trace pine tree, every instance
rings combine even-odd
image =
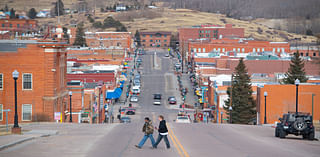
[[[84,46],[87,46],[85,38],[85,35],[84,30],[82,25],[78,25],[78,27],[76,33],[76,38],[74,43],[72,44],[76,46],[82,46],[80,47]]]
[[[64,15],[64,5],[62,1],[63,0],[58,0],[55,4],[54,12],[55,16],[58,16],[58,10],[59,12],[59,16]],[[58,6],[59,4],[59,8]]]
[[[142,46],[141,45],[141,41],[140,34],[138,30],[136,30],[135,37],[136,42],[138,47]]]
[[[300,56],[299,52],[297,51],[291,59],[291,63],[289,68],[285,75],[286,77],[285,79],[284,77],[283,83],[288,84],[294,84],[296,79],[299,79],[302,83],[307,81],[308,80],[305,75],[304,64],[303,60]]]
[[[13,8],[11,8],[10,13],[10,19],[15,19],[16,18],[15,11]]]
[[[253,120],[256,116],[256,109],[255,111],[256,105],[254,98],[253,100],[252,91],[253,93],[252,88],[250,82],[250,76],[248,75],[246,67],[244,63],[243,58],[241,58],[235,70],[234,78],[233,81],[232,86],[228,88],[227,93],[229,97],[229,99],[225,101],[225,104],[224,109],[228,112],[226,113],[228,114],[230,119],[230,113],[231,111],[231,119],[232,123],[243,124],[247,124]],[[230,97],[232,97],[232,103],[231,105],[233,110],[229,111],[230,101]],[[231,89],[232,91],[232,96],[231,95]]]
[[[35,19],[37,14],[36,10],[33,8],[31,8],[28,13],[28,17],[31,19]]]

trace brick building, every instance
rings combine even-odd
[[[0,19],[0,30],[3,31],[21,32],[33,31],[37,29],[37,21],[32,19]]]
[[[61,112],[63,115],[66,108],[67,102],[66,77],[66,61],[67,55],[65,50],[68,45],[64,42],[51,41],[21,40],[14,41],[10,40],[0,40],[0,108],[2,112],[5,109],[12,109],[8,116],[9,123],[13,123],[14,119],[14,81],[12,77],[12,73],[15,69],[20,73],[17,81],[18,113],[19,122],[42,121],[53,121],[54,117],[54,112]],[[5,115],[1,112],[2,116],[0,118],[0,124],[5,124]]]
[[[187,56],[189,61],[195,53],[207,53],[211,52],[226,53],[246,53],[257,52],[255,53],[264,52],[271,52],[279,56],[283,53],[290,53],[290,44],[286,42],[279,42],[257,41],[251,40],[231,39],[216,39],[218,40],[202,41],[197,41],[189,42],[188,48],[188,52]]]
[[[140,32],[141,44],[142,46],[146,48],[157,47],[166,48],[170,46],[171,32]]]
[[[257,92],[257,101],[258,123],[263,125],[264,119],[265,106],[264,95],[265,90],[267,93],[266,101],[267,123],[272,124],[280,120],[278,120],[284,113],[288,113],[288,111],[292,112],[296,111],[296,85],[265,85],[263,88],[259,88]],[[312,103],[313,105],[313,110],[314,114],[313,118],[314,122],[319,122],[320,118],[320,85],[312,84],[299,84],[298,105],[298,112],[306,112],[312,114]]]
[[[131,32],[85,32],[85,36],[86,42],[88,47],[94,48],[98,48],[98,47],[102,48],[106,48],[113,49],[120,48],[127,51],[131,52],[132,50],[132,37]],[[75,40],[76,34],[76,28],[71,28],[70,31],[70,43],[73,44]]]

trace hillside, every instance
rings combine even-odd
[[[234,27],[241,27],[245,28],[245,37],[252,37],[258,40],[277,41],[292,41],[296,38],[301,38],[301,42],[306,43],[315,42],[316,38],[312,36],[300,35],[277,30],[268,27],[264,25],[253,22],[237,20],[236,19],[228,18],[225,15],[202,12],[185,9],[176,9],[160,8],[162,9],[143,10],[117,13],[113,12],[103,13],[97,12],[95,16],[96,20],[101,21],[108,16],[112,16],[119,20],[127,26],[128,30],[134,33],[136,30],[145,31],[166,31],[177,32],[177,29],[181,27],[188,27],[201,24],[216,24],[223,25],[226,23],[230,23],[234,25]],[[91,25],[87,19],[83,14],[74,14],[71,19],[69,15],[65,15],[61,17],[61,21],[65,26],[69,26],[70,21],[77,22],[85,21],[85,26],[91,30],[92,29]],[[39,19],[40,24],[56,23],[57,19],[55,18],[48,19]]]

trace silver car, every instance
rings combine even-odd
[[[133,94],[130,98],[130,102],[138,102],[139,100],[138,96],[134,95]]]

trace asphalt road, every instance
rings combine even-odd
[[[219,157],[223,156],[230,157],[315,157],[320,157],[320,142],[303,140],[300,137],[290,136],[285,139],[274,138],[274,128],[263,126],[237,125],[204,123],[178,124],[173,121],[178,110],[172,110],[166,103],[167,97],[171,95],[179,95],[175,89],[175,80],[173,76],[173,64],[171,59],[163,56],[166,53],[157,51],[158,68],[153,68],[153,58],[154,52],[148,52],[143,56],[142,71],[142,90],[136,115],[131,116],[132,122],[128,124],[102,124],[98,125],[82,124],[69,124],[62,125],[59,135],[33,140],[2,151],[0,151],[0,156],[40,156],[55,156],[100,157],[184,157]],[[163,141],[159,144],[157,149],[151,149],[151,143],[149,139],[141,149],[137,149],[134,145],[138,144],[143,136],[142,129],[143,119],[148,116],[153,122],[156,127],[158,123],[157,116],[161,114],[164,115],[169,128],[169,140],[172,148],[167,150]],[[158,106],[153,105],[153,93],[161,93],[163,96],[162,105]],[[158,136],[156,131],[154,135],[155,140]]]

